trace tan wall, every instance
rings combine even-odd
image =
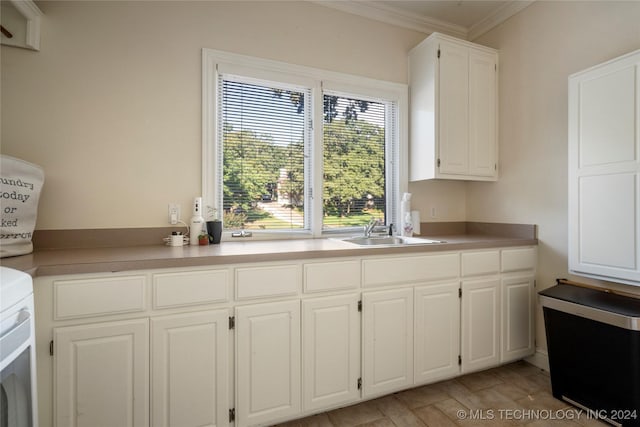
[[[552,286],[557,277],[568,277],[567,260],[567,104],[567,77],[573,73],[640,48],[640,1],[618,2],[609,1],[593,2],[557,2],[539,1],[476,41],[500,50],[500,180],[495,183],[471,183],[467,189],[467,219],[473,221],[532,223],[539,225],[539,253],[538,290]],[[537,325],[537,341],[539,347],[546,348],[542,315],[539,309]]]
[[[2,152],[39,164],[45,169],[46,181],[39,209],[37,229],[60,229],[167,226],[167,203],[176,201],[182,205],[183,219],[189,220],[192,199],[201,192],[201,48],[206,47],[396,82],[407,83],[407,52],[427,35],[365,19],[307,2],[184,1],[174,2],[45,2],[38,3],[44,12],[41,51],[37,52],[2,46]],[[435,184],[433,199],[443,206],[453,204],[451,219],[464,218],[464,186],[456,186],[454,195],[446,184]]]

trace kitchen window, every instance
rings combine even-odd
[[[222,220],[224,231],[251,230],[256,237],[320,236],[324,234],[358,232],[372,219],[378,219],[386,224],[397,223],[398,194],[406,190],[406,142],[406,85],[385,82],[205,49],[203,53],[203,195],[206,205],[214,208]]]

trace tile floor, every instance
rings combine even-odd
[[[608,425],[589,417],[582,411],[554,398],[551,393],[549,374],[523,361],[400,392],[348,407],[285,423],[278,427],[419,427],[519,426],[534,427],[561,426],[604,426]]]

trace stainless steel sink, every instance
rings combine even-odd
[[[418,245],[445,243],[444,241],[427,239],[412,237],[386,236],[372,236],[370,237],[360,236],[341,239],[342,241],[360,246],[395,246]]]

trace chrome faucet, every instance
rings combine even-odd
[[[372,218],[366,226],[365,224],[364,231],[364,237],[368,238],[371,234],[375,227],[378,226],[383,225],[382,221],[378,219],[374,219]]]

